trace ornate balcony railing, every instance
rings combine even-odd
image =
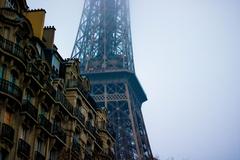
[[[44,115],[40,114],[39,117],[39,122],[40,126],[41,126],[45,129],[50,133],[51,133],[51,129],[52,125],[51,123]]]
[[[22,108],[22,112],[24,112],[28,113],[29,117],[30,116],[35,120],[37,120],[37,116],[38,112],[37,108],[36,108],[31,104],[32,103],[27,100],[24,100],[23,103]]]
[[[2,36],[0,36],[0,48],[14,56],[15,56],[21,60],[23,62],[25,62],[24,50],[18,45],[6,39]]]
[[[87,121],[86,123],[86,127],[95,137],[96,130],[94,126],[92,125],[90,121]]]
[[[60,102],[65,108],[69,113],[73,114],[73,107],[69,101],[67,99],[63,93],[59,91],[56,91],[56,96],[55,97],[56,101]]]
[[[13,83],[9,81],[2,79],[0,79],[0,91],[5,93],[8,94],[9,94],[18,100],[21,101],[22,97],[22,92],[20,88]]]
[[[66,134],[63,129],[59,126],[53,125],[52,134],[57,136],[57,137],[65,143],[66,143]]]
[[[31,146],[24,140],[23,139],[19,139],[18,144],[18,151],[17,149],[18,153],[19,154],[25,157],[25,158],[29,158]]]
[[[11,144],[13,144],[14,137],[14,133],[15,133],[14,129],[10,126],[8,124],[2,123],[1,126],[1,136],[0,134],[1,138],[2,139],[6,140]]]
[[[85,117],[84,116],[78,108],[75,108],[74,111],[74,117],[75,115],[77,119],[83,124],[85,123]]]
[[[35,154],[35,160],[45,160],[45,156],[43,154],[38,151],[36,151]]]

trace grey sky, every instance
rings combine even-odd
[[[148,96],[148,100],[142,107],[146,125],[153,153],[163,159],[172,156],[179,160],[186,157],[190,160],[240,160],[240,78],[239,74],[240,62],[240,0],[130,0],[131,10],[132,31],[135,65],[137,75]],[[64,57],[70,56],[80,20],[82,6],[84,0],[43,0],[39,1],[33,0],[28,0],[30,8],[44,8],[47,10],[46,21],[46,25],[54,25],[57,29],[55,42],[59,49],[60,53]]]

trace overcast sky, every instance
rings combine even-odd
[[[137,75],[148,97],[148,101],[142,105],[143,113],[153,154],[164,160],[170,157],[175,157],[176,160],[240,160],[240,62],[240,0],[130,0],[131,10],[132,33],[134,53],[135,67]],[[55,41],[61,55],[65,58],[70,57],[80,20],[83,4],[83,0],[28,0],[29,8],[43,8],[47,10],[46,19],[46,25],[53,25],[57,28]]]

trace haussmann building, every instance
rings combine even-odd
[[[57,48],[54,44],[55,27],[44,27],[45,10],[41,9],[33,10],[29,10],[25,0],[0,0],[0,100],[0,160],[107,160],[114,159],[114,152],[113,148],[115,141],[113,136],[107,128],[107,110],[96,108],[96,103],[89,94],[90,88],[89,80],[80,75],[79,66],[81,62],[76,59],[63,59],[58,52]]]

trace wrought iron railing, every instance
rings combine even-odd
[[[45,160],[45,156],[43,154],[38,151],[36,151],[35,154],[35,160]]]
[[[19,139],[18,144],[18,154],[20,154],[26,158],[29,158],[31,146],[24,140],[23,139]]]
[[[84,116],[78,108],[75,108],[74,111],[74,115],[83,125],[85,122],[85,117]]]
[[[32,103],[27,100],[24,100],[23,103],[22,107],[22,111],[27,113],[33,118],[36,120],[37,120],[37,116],[38,112],[37,108],[36,108],[31,104]]]
[[[24,62],[25,62],[24,50],[18,45],[6,39],[2,36],[0,34],[0,47],[5,51],[9,53],[14,56],[15,56],[20,59]]]
[[[40,126],[41,126],[45,129],[50,133],[51,133],[51,129],[52,125],[50,121],[42,114],[40,114],[39,117],[39,122]]]
[[[9,94],[18,100],[21,101],[22,97],[22,92],[20,88],[13,83],[9,81],[2,79],[0,79],[0,91],[5,93]]]
[[[3,123],[1,125],[1,136],[0,134],[1,138],[1,139],[5,139],[6,140],[12,144],[13,144],[14,136],[15,131],[14,130],[10,125]]]
[[[52,134],[55,135],[65,143],[66,143],[66,134],[63,129],[59,126],[55,125],[53,125]]]

